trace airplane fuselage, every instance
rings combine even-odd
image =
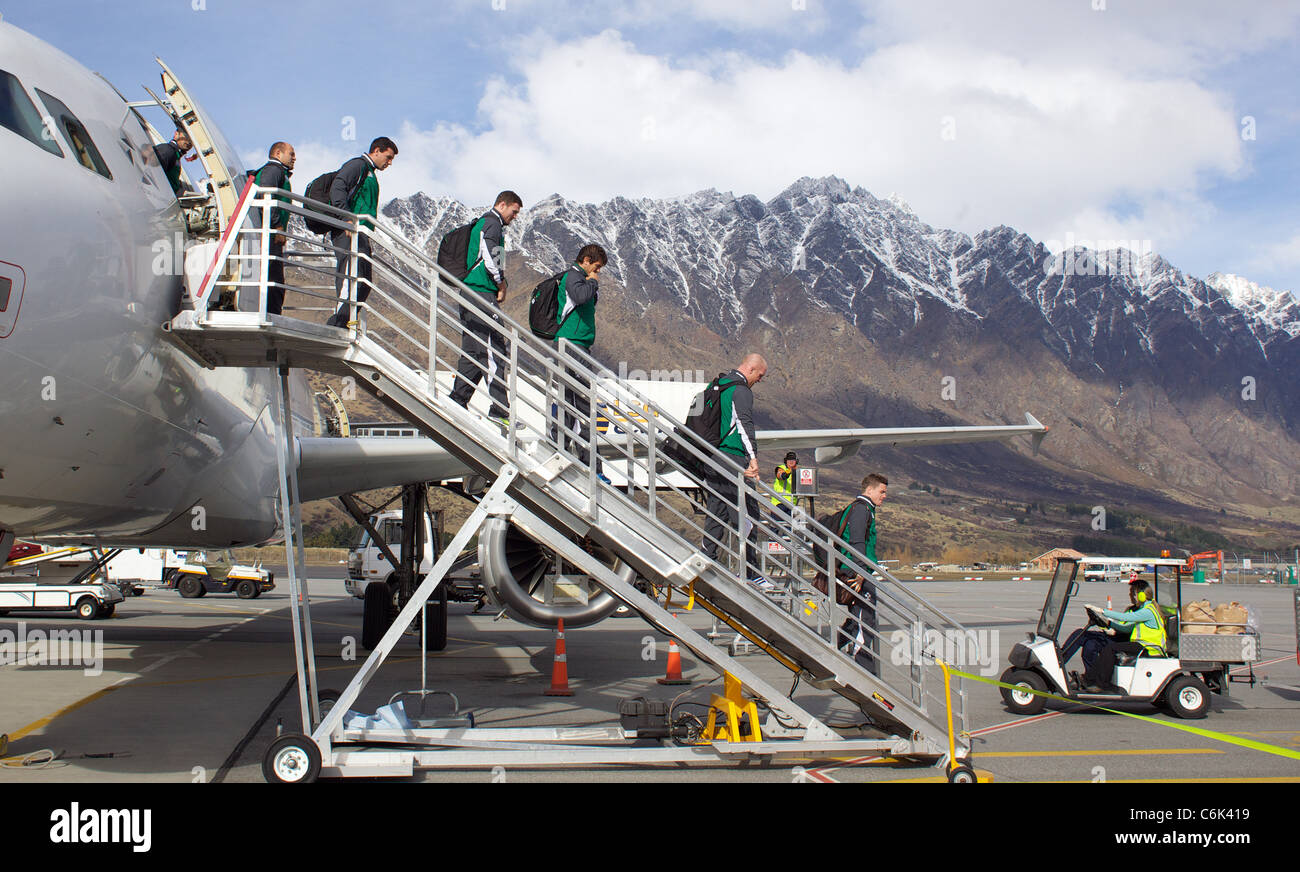
[[[0,68],[10,103],[27,101],[45,121],[36,140],[0,125],[0,189],[4,196],[0,227],[0,276],[10,284],[0,317],[0,529],[39,539],[211,546],[262,541],[275,534],[274,375],[272,370],[206,369],[182,351],[161,328],[180,306],[185,231],[182,214],[141,120],[108,83],[66,55],[15,27],[0,22]],[[74,121],[64,126],[60,103]]]

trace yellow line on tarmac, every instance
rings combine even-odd
[[[1300,783],[1300,776],[1263,776],[1259,777],[1220,777],[1186,778],[1107,779],[1105,783],[1166,783],[1179,784],[1202,783]],[[1088,783],[1088,781],[1064,781],[1055,783]]]
[[[117,684],[101,689],[13,732],[8,734],[11,742],[18,740],[35,731],[44,728],[58,718],[90,703],[108,694],[128,687],[137,688],[170,686],[232,679],[287,675],[284,670],[271,672],[221,675],[177,680]],[[318,667],[317,672],[322,672],[356,667],[352,663],[333,666]],[[411,657],[392,659],[386,662],[410,662],[417,658]]]
[[[1300,783],[1300,777],[1274,776],[1257,777],[1188,778],[1115,779],[1107,779],[1107,783],[1174,783],[1178,784],[1191,783]],[[920,778],[900,779],[892,779],[869,783],[934,783],[946,781],[946,776],[929,776]],[[993,781],[992,774],[977,769],[977,777],[980,782]],[[1032,782],[1035,783],[1090,783],[1083,780],[1053,782]]]
[[[494,647],[498,644],[493,641],[472,643],[465,647],[444,652],[434,652],[435,657],[442,659],[485,647]],[[519,659],[532,659],[530,657]]]
[[[948,779],[945,773],[942,775],[936,775],[899,779],[889,779],[880,781],[864,782],[865,783],[878,783],[882,784],[897,783],[946,783]],[[977,783],[992,783],[994,779],[993,773],[986,770],[976,769]]]
[[[98,690],[79,700],[61,708],[49,715],[25,726],[14,732],[9,734],[10,742],[22,738],[33,731],[43,728],[62,715],[69,713],[113,691],[120,689],[120,686],[115,685]]]
[[[1209,748],[1169,748],[1167,749],[1112,749],[1090,750],[1034,751],[977,751],[973,754],[977,759],[994,758],[1030,758],[1106,756],[1176,755],[1197,754],[1224,754],[1224,750]],[[887,756],[874,758],[851,767],[828,767],[831,768],[872,768],[896,764],[903,761]],[[854,757],[834,757],[829,759],[838,762],[848,762],[860,758]]]
[[[94,692],[52,713],[8,734],[11,742],[20,739],[37,730],[44,728],[58,718],[90,703],[112,692],[129,686],[137,688],[166,686],[287,674],[283,671],[221,675],[168,681],[138,682],[110,686]],[[188,603],[189,607],[197,608],[245,617],[273,617],[288,621],[292,616],[278,615],[271,612],[231,611],[220,606]],[[318,667],[317,672],[356,668],[355,663]],[[412,662],[418,658],[412,657],[390,658],[385,661],[391,663]],[[313,624],[322,624],[353,629],[345,625],[313,620]],[[473,647],[485,647],[493,642],[476,643]],[[473,641],[450,637],[468,643]]]
[[[1113,749],[1091,750],[1033,751],[1009,751],[993,752],[977,751],[974,755],[980,759],[995,757],[1007,758],[1048,757],[1119,756],[1168,755],[1203,754],[1224,754],[1224,750],[1211,748],[1169,748],[1165,749]]]
[[[1300,744],[1300,734],[1293,730],[1263,730],[1259,731],[1242,731],[1237,735],[1250,736],[1283,735],[1289,736],[1289,741]]]

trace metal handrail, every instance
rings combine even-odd
[[[811,517],[806,519],[798,544],[790,520],[769,502],[776,492],[762,482],[748,483],[737,466],[724,465],[710,447],[694,445],[679,421],[576,345],[562,341],[552,347],[498,309],[499,323],[484,319],[503,339],[510,356],[510,422],[504,438],[509,458],[517,457],[521,441],[516,430],[524,405],[546,422],[580,416],[579,408],[563,399],[565,387],[587,402],[581,433],[565,435],[564,427],[527,436],[579,464],[582,446],[588,448],[585,469],[591,510],[605,498],[634,506],[688,550],[698,547],[664,520],[664,512],[707,538],[708,521],[720,522],[737,543],[719,542],[718,555],[737,561],[741,580],[748,576],[745,535],[746,498],[755,500],[759,510],[751,523],[770,536],[789,537],[785,609],[763,597],[791,625],[812,632],[802,617],[805,602],[817,601],[816,634],[833,647],[839,642],[841,621],[859,625],[874,642],[877,677],[886,684],[886,640],[879,626],[891,621],[914,636],[931,629],[964,630],[959,623],[902,586],[898,579]],[[286,233],[287,237],[321,248],[313,257],[348,254],[348,300],[334,300],[378,319],[384,330],[370,330],[358,315],[355,339],[367,338],[424,381],[421,390],[438,401],[438,371],[453,370],[462,353],[457,346],[450,361],[438,353],[464,330],[452,306],[474,306],[473,291],[440,267],[433,259],[381,222],[360,221],[355,215],[282,190],[248,186],[240,200],[194,306],[203,321],[216,285],[256,288],[259,295],[257,311],[265,319],[270,208],[280,209],[351,234],[349,250]],[[664,451],[671,444],[717,478],[734,477],[738,526],[706,510],[703,526],[681,513],[666,496],[690,497],[661,470],[683,472],[681,465]],[[628,469],[626,491],[603,486],[595,478],[601,454],[614,454]],[[938,697],[926,663],[892,664],[908,668],[902,682],[911,686],[923,710],[926,696]],[[393,314],[357,300],[357,261],[371,263],[370,293],[393,308]],[[231,260],[254,262],[258,278],[247,281],[218,280],[217,264]],[[843,563],[854,576],[866,578],[875,591],[874,602],[841,582],[835,570]],[[851,604],[874,607],[879,627],[864,624],[836,600],[846,592]],[[608,408],[631,408],[601,434],[597,427],[597,410],[603,401]],[[827,593],[801,587],[807,570],[825,573]],[[525,400],[521,381],[539,391],[543,408]],[[813,545],[826,551],[825,565],[812,565]],[[363,233],[371,239],[370,254],[359,252],[357,240]],[[698,484],[701,491],[720,496],[707,480]],[[251,226],[254,209],[261,209],[261,227]],[[258,241],[246,251],[236,249],[246,238]],[[525,361],[545,379],[520,370]],[[285,251],[286,265],[302,256]],[[312,265],[313,272],[336,274]],[[581,445],[564,447],[571,437]],[[609,437],[622,430],[622,441]]]

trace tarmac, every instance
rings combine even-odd
[[[262,782],[262,757],[279,730],[301,732],[286,575],[275,567],[277,589],[253,601],[215,594],[190,601],[158,588],[121,603],[112,618],[86,622],[58,612],[0,617],[0,633],[102,631],[102,669],[83,663],[15,662],[11,652],[0,666],[0,731],[9,736],[0,782]],[[1300,781],[1300,761],[1177,729],[1181,724],[1300,752],[1300,667],[1297,663],[1294,588],[1269,585],[1197,585],[1190,593],[1215,602],[1237,600],[1253,608],[1263,632],[1263,653],[1254,670],[1255,684],[1233,683],[1230,697],[1214,696],[1207,719],[1183,722],[1146,705],[1113,706],[1157,721],[1140,720],[1071,704],[1051,703],[1043,714],[1022,718],[1005,711],[996,686],[965,682],[974,765],[981,779],[1000,783],[1126,781],[1221,782]],[[545,697],[551,674],[554,634],[452,603],[447,650],[428,655],[428,688],[453,692],[478,727],[618,725],[618,701],[637,696],[675,700],[679,711],[697,712],[721,686],[720,676],[683,649],[682,662],[689,687],[663,687],[668,640],[634,615],[566,632],[571,698]],[[887,782],[944,781],[942,771],[916,762],[851,757],[723,766],[613,766],[536,770],[513,767],[507,754],[492,769],[424,771],[402,781],[712,782],[716,781]],[[1035,627],[1048,585],[1044,578],[1033,581],[943,581],[907,583],[976,633],[997,656],[956,666],[996,679],[1012,645]],[[342,590],[342,566],[309,569],[316,662],[322,687],[342,689],[366,656],[359,644],[362,603]],[[420,689],[420,654],[414,637],[406,638],[352,708],[369,715],[397,692]],[[795,700],[836,727],[857,723],[861,713],[837,696],[801,686]],[[1083,583],[1062,630],[1084,624],[1083,603],[1127,602],[1125,584]],[[784,689],[792,674],[759,652],[742,656],[747,664]],[[710,630],[711,618],[698,610],[680,613],[695,629]],[[439,715],[453,716],[446,696],[431,703]]]

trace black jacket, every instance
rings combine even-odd
[[[286,190],[290,190],[290,181],[291,171],[278,160],[271,159],[253,175],[260,186],[280,188]],[[275,229],[286,229],[288,221],[288,212],[282,209],[272,209],[271,214],[271,226]],[[254,227],[261,227],[262,208],[253,208],[250,213]]]
[[[336,173],[329,190],[329,200],[331,205],[338,209],[349,210],[360,186],[369,173],[375,170],[368,156],[363,155],[346,161]]]

